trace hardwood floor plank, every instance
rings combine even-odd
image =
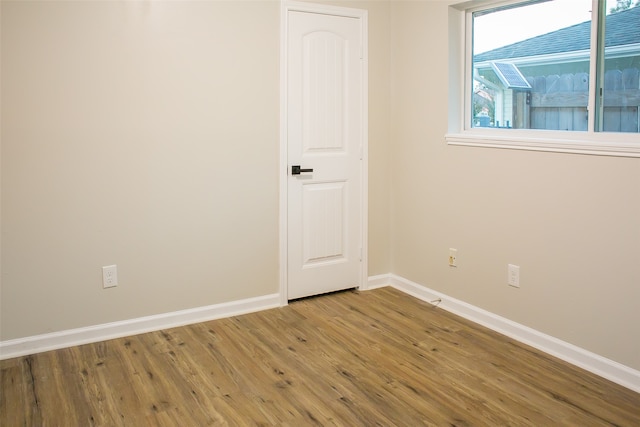
[[[640,395],[452,314],[388,287],[366,292],[350,291],[295,301],[282,308],[12,359],[0,362],[0,426],[210,426],[335,426],[498,425],[521,426],[640,426]]]
[[[32,374],[29,365],[30,361],[25,357],[7,360],[2,363],[2,369],[0,372],[0,417],[2,421],[0,425],[35,425],[42,424],[40,409],[38,399],[34,392]]]

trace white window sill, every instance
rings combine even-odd
[[[640,134],[630,133],[599,133],[577,132],[563,132],[539,130],[534,131],[522,130],[514,130],[480,129],[476,128],[462,132],[445,134],[445,139],[449,145],[455,145],[537,151],[628,157],[640,157]]]

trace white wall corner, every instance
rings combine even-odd
[[[391,274],[381,274],[383,275],[369,276],[366,290],[370,290],[392,285]]]
[[[274,308],[281,306],[280,296],[278,293],[207,306],[121,321],[68,330],[16,339],[4,341],[0,341],[0,360],[69,347],[144,333],[233,316]]]
[[[631,368],[614,361],[528,327],[517,323],[457,299],[453,298],[424,286],[393,274],[373,276],[369,278],[369,289],[388,285],[424,301],[428,302],[440,299],[439,307],[539,350],[635,391],[640,393],[640,371]]]

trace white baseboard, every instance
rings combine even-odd
[[[374,289],[386,286],[390,286],[424,301],[432,301],[440,299],[439,307],[566,361],[635,391],[640,392],[640,372],[631,368],[576,346],[517,323],[393,274],[369,276],[367,289]],[[47,351],[175,327],[279,307],[281,306],[279,293],[259,297],[151,316],[40,335],[0,342],[0,360]]]
[[[368,278],[368,282],[366,290],[371,290],[383,287],[390,286],[390,274],[383,274],[381,275],[371,276]]]
[[[128,336],[196,323],[273,308],[280,307],[280,294],[272,294],[258,297],[156,315],[80,328],[4,341],[0,341],[0,360],[52,350]]]
[[[441,293],[393,274],[372,276],[370,280],[374,285],[368,288],[381,287],[385,283],[401,291],[427,302],[440,299],[439,307],[535,348],[637,392],[640,392],[640,371],[634,369],[543,333]]]

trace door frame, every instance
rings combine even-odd
[[[368,14],[366,10],[325,5],[287,0],[281,0],[280,37],[280,128],[279,187],[279,284],[280,306],[288,305],[288,298],[287,294],[288,284],[288,176],[287,134],[288,118],[287,86],[288,78],[287,72],[288,56],[288,12],[296,11],[355,18],[359,19],[360,23],[362,44],[362,96],[360,101],[362,110],[361,131],[362,138],[361,197],[361,265],[358,288],[366,291],[368,282],[368,36]]]

